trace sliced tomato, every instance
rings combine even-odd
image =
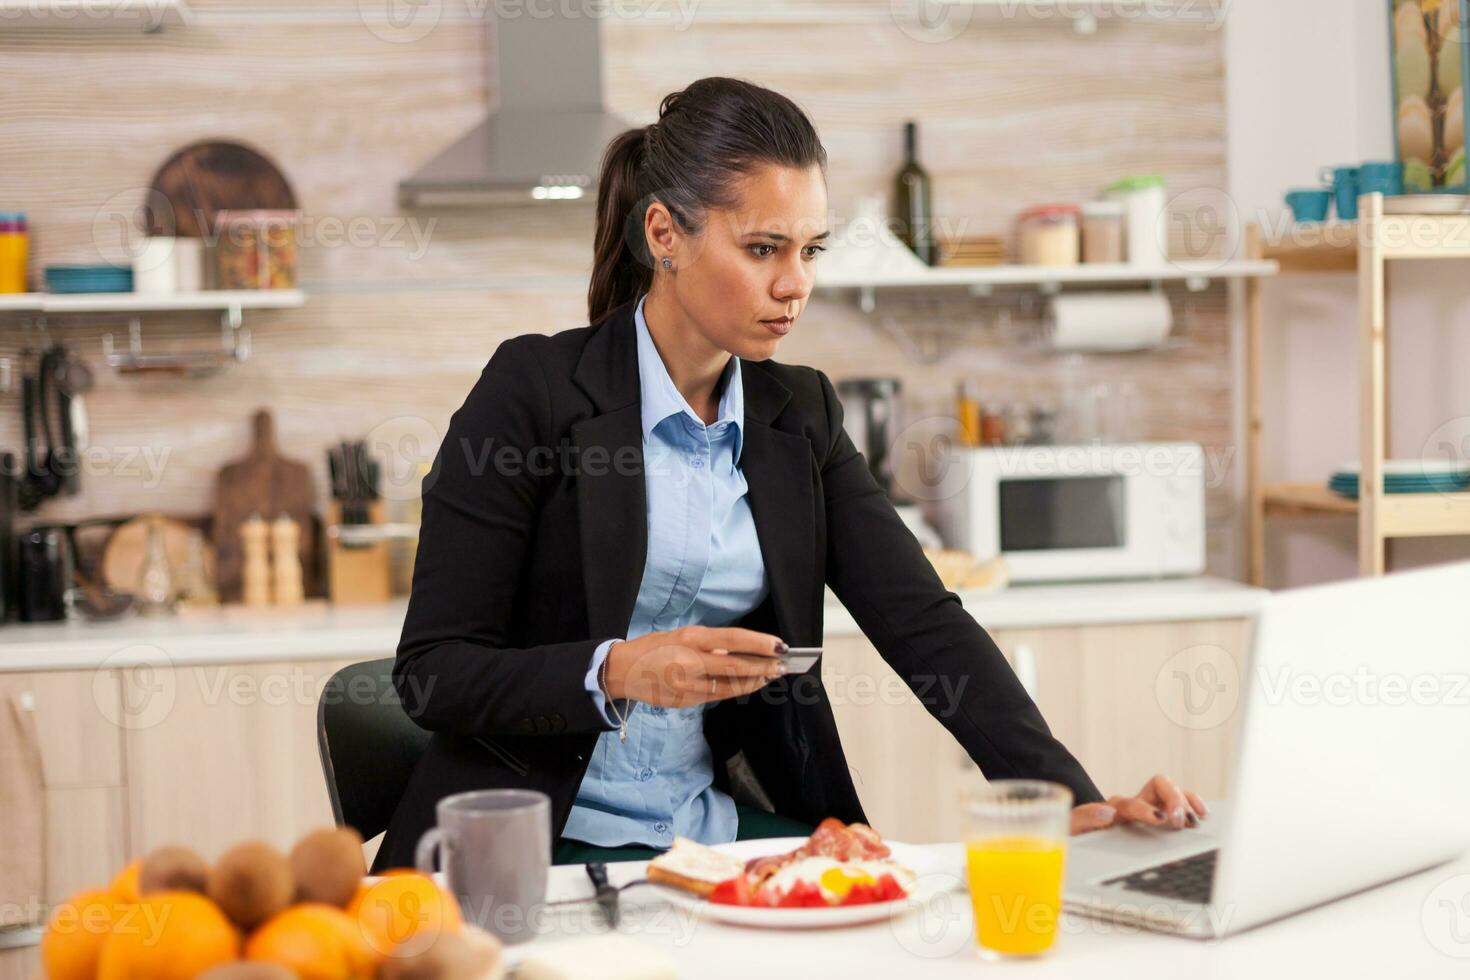
[[[792,908],[825,907],[829,904],[818,886],[808,882],[797,882],[778,898],[776,903],[777,907]]]
[[[709,899],[710,903],[743,906],[752,904],[753,891],[748,880],[744,875],[737,875],[716,885]]]
[[[883,874],[874,883],[861,882],[854,885],[848,892],[841,905],[857,905],[892,901],[906,897],[907,893],[899,882],[890,874]]]

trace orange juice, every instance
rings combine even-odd
[[[1059,919],[1065,848],[1063,841],[1031,836],[1012,836],[970,841],[967,845],[967,868],[978,942],[983,949],[1007,955],[1030,955],[1042,953],[1054,944]]]

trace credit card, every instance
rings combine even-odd
[[[785,653],[775,658],[780,663],[783,675],[798,674],[806,672],[815,666],[822,653],[822,647],[801,648],[797,647],[788,647]],[[731,650],[728,655],[769,662],[772,658],[761,654]]]

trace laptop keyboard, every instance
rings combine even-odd
[[[1128,890],[1199,904],[1207,904],[1211,896],[1218,850],[1213,850],[1105,881],[1104,884],[1117,884]]]

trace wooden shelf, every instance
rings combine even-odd
[[[1470,213],[1457,213],[1448,215],[1405,215],[1385,214],[1378,221],[1377,241],[1383,257],[1389,260],[1450,258],[1470,258]]]
[[[0,0],[0,32],[16,28],[46,28],[68,30],[140,30],[146,33],[160,32],[166,28],[186,25],[192,21],[193,13],[186,0]]]
[[[1395,538],[1470,534],[1470,492],[1451,493],[1415,493],[1385,494],[1377,510],[1378,523],[1384,536]],[[1266,485],[1263,490],[1265,513],[1272,516],[1358,515],[1360,508],[1358,499],[1343,497],[1318,484],[1278,483]]]
[[[1266,513],[1273,515],[1292,516],[1331,514],[1357,514],[1358,504],[1356,499],[1342,497],[1319,484],[1287,483],[1266,484],[1263,491]]]
[[[1261,229],[1261,257],[1277,261],[1281,275],[1324,273],[1357,273],[1361,229],[1357,222],[1328,222],[1291,225],[1273,241],[1265,239],[1269,229]],[[1376,250],[1386,261],[1470,257],[1470,212],[1444,215],[1383,215],[1378,224]]]
[[[298,308],[305,304],[306,294],[301,289],[287,290],[218,290],[165,294],[127,293],[100,293],[66,294],[32,293],[0,295],[0,312],[71,314],[186,311],[209,311]]]
[[[1266,242],[1262,228],[1261,252],[1263,257],[1278,262],[1280,275],[1346,272],[1356,273],[1358,265],[1358,227],[1356,223],[1333,222],[1320,224],[1293,225],[1285,232],[1286,240]]]
[[[1355,273],[1358,285],[1360,416],[1358,427],[1359,458],[1367,468],[1381,470],[1388,454],[1388,342],[1387,277],[1390,264],[1401,260],[1470,258],[1470,214],[1389,214],[1382,193],[1359,197],[1359,222],[1292,225],[1285,231],[1253,225],[1246,229],[1247,256],[1277,261],[1282,274],[1343,271]],[[1470,535],[1470,492],[1371,495],[1362,501],[1340,497],[1323,486],[1262,481],[1261,437],[1264,426],[1262,387],[1265,322],[1261,280],[1250,279],[1246,288],[1245,362],[1249,579],[1254,585],[1265,585],[1265,517],[1280,514],[1343,514],[1356,516],[1360,575],[1383,575],[1388,567],[1388,540],[1409,537]]]
[[[1378,507],[1378,519],[1384,536],[1396,538],[1456,535],[1470,534],[1470,492],[1451,493],[1391,494],[1385,495]]]

